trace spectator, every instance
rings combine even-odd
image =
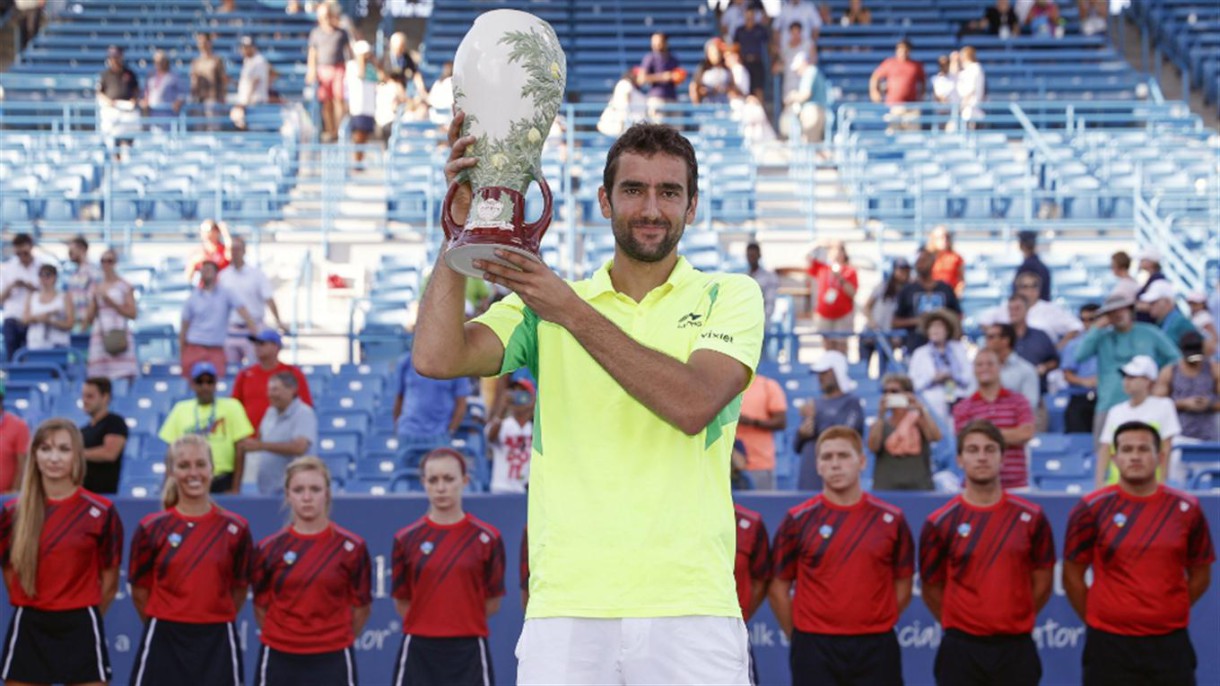
[[[44,8],[47,0],[14,0],[13,6],[16,11],[16,23],[18,31],[18,41],[17,52],[22,52],[39,32],[42,24]]]
[[[1017,14],[1012,7],[1011,0],[996,0],[994,6],[987,8],[983,17],[972,21],[967,24],[963,33],[983,33],[1004,38],[1019,35],[1021,22]]]
[[[432,122],[442,126],[443,131],[447,131],[449,122],[453,116],[453,110],[454,98],[452,84],[453,65],[451,61],[447,61],[442,66],[441,74],[428,92],[427,98],[429,105],[429,116]]]
[[[732,43],[739,47],[741,60],[750,76],[750,90],[744,92],[762,99],[765,88],[766,60],[770,44],[770,34],[766,27],[758,21],[756,9],[747,8],[744,15],[744,23],[732,35]]]
[[[202,435],[210,446],[213,462],[213,478],[210,489],[212,493],[240,493],[240,478],[235,478],[237,444],[253,435],[254,430],[240,402],[231,398],[216,397],[216,389],[219,376],[217,367],[210,361],[202,360],[192,363],[189,373],[194,398],[179,401],[174,405],[165,419],[158,434],[161,440],[169,444],[188,434]]]
[[[21,483],[20,478],[28,458],[30,438],[28,426],[21,418],[6,410],[4,405],[5,387],[5,375],[0,371],[0,493],[11,493]]]
[[[1111,271],[1115,278],[1116,282],[1110,293],[1121,293],[1134,299],[1140,291],[1141,287],[1138,281],[1130,275],[1131,258],[1125,251],[1117,251],[1111,255]]]
[[[882,378],[883,395],[879,397],[877,420],[869,427],[868,446],[875,456],[873,475],[873,490],[884,491],[902,490],[925,491],[935,490],[932,476],[931,445],[941,439],[941,432],[936,422],[915,393],[911,378],[904,375],[891,373]]]
[[[396,32],[390,36],[386,53],[382,60],[380,68],[386,78],[396,83],[406,91],[410,85],[414,85],[416,90],[414,99],[426,104],[428,93],[422,74],[409,49],[409,41],[407,35],[401,32]]]
[[[492,473],[490,487],[491,493],[525,493],[528,485],[530,462],[533,444],[533,421],[535,402],[535,386],[530,381],[523,379],[509,383],[508,403],[498,403],[502,407],[487,424],[487,441],[491,449]]]
[[[1061,347],[1083,330],[1083,325],[1077,317],[1058,305],[1038,298],[1041,287],[1040,277],[1032,272],[1026,272],[1017,276],[1014,282],[1014,294],[1022,296],[1030,304],[1027,309],[1026,318],[1028,326],[1045,332],[1057,346]],[[1011,323],[1008,306],[1006,304],[985,310],[976,317],[976,321],[983,327],[994,323]]]
[[[226,227],[212,219],[205,219],[200,226],[201,247],[187,266],[187,277],[193,277],[199,270],[203,263],[209,261],[217,265],[218,270],[223,270],[230,265],[230,249],[231,239]]]
[[[870,364],[872,355],[879,347],[876,342],[876,335],[883,332],[887,333],[893,330],[893,322],[900,292],[910,279],[911,267],[905,258],[895,258],[890,275],[876,286],[864,305],[867,329],[876,333],[862,336],[860,340],[860,358],[866,365]],[[888,357],[882,354],[879,361],[880,374],[884,376],[888,363]],[[901,344],[900,339],[891,337],[889,342],[891,350]]]
[[[910,381],[914,390],[918,391],[938,419],[947,422],[951,419],[950,408],[958,399],[968,394],[973,384],[970,363],[965,346],[959,340],[960,332],[956,315],[947,309],[929,311],[921,316],[920,328],[929,340],[913,352],[909,362]]]
[[[125,64],[123,50],[116,46],[109,46],[107,53],[106,67],[100,75],[97,89],[98,113],[98,129],[107,140],[116,145],[130,145],[132,139],[123,137],[138,129],[139,114],[136,108],[140,92],[138,78]]]
[[[953,248],[953,236],[948,227],[942,224],[933,228],[928,237],[927,250],[931,251],[935,257],[932,268],[932,278],[946,284],[951,287],[956,295],[960,298],[965,288],[964,260]]]
[[[745,12],[748,7],[757,10],[761,8],[761,3],[754,0],[750,0],[747,4],[746,0],[731,0],[729,6],[722,12],[720,17],[721,35],[725,41],[731,42],[738,28],[745,24]]]
[[[441,380],[422,376],[413,366],[411,352],[400,357],[395,374],[397,385],[392,414],[398,436],[401,441],[420,446],[435,447],[448,445],[466,413],[467,397],[471,393],[469,380],[465,378]]]
[[[1183,437],[1199,441],[1210,442],[1220,441],[1220,362],[1206,359],[1203,336],[1196,332],[1189,332],[1181,336],[1179,346],[1183,357],[1178,363],[1165,366],[1160,372],[1154,391],[1156,396],[1171,398],[1177,411]]]
[[[835,240],[818,246],[811,255],[808,271],[815,281],[817,294],[817,329],[824,337],[823,345],[828,350],[847,351],[847,335],[854,331],[854,300],[858,287],[858,274],[851,264],[843,242]]]
[[[118,492],[123,457],[128,435],[128,427],[123,417],[110,411],[110,404],[112,397],[112,386],[110,380],[104,377],[90,377],[82,384],[81,397],[81,407],[89,417],[89,421],[80,427],[87,468],[83,483],[85,489],[94,493],[113,494]]]
[[[316,85],[316,97],[321,104],[322,122],[321,141],[332,142],[337,140],[338,124],[344,116],[344,98],[345,64],[351,52],[349,46],[350,38],[345,30],[334,25],[334,7],[328,2],[320,2],[316,9],[317,26],[309,34],[308,43],[306,85]]]
[[[94,286],[100,279],[99,269],[88,261],[88,243],[84,235],[78,235],[68,241],[68,261],[72,266],[66,277],[66,290],[72,302],[77,332],[83,332],[88,330],[85,324],[90,297]]]
[[[802,142],[816,144],[823,142],[828,110],[830,105],[828,81],[817,63],[817,47],[810,45],[806,51],[794,57],[793,66],[799,77],[796,89],[787,93],[784,103],[792,110],[799,125]]]
[[[1203,291],[1197,290],[1189,293],[1185,297],[1190,313],[1190,320],[1198,332],[1203,336],[1205,353],[1210,357],[1217,350],[1217,344],[1220,339],[1214,317],[1207,308],[1206,295]]]
[[[804,491],[821,489],[821,480],[816,471],[816,443],[820,435],[831,426],[846,426],[860,433],[864,430],[864,410],[860,399],[854,392],[858,385],[849,377],[847,357],[841,352],[828,350],[812,366],[812,370],[818,377],[822,396],[816,401],[812,398],[798,400],[802,421],[798,429],[794,447],[800,458],[798,489]]]
[[[795,61],[798,55],[805,56],[810,47],[811,43],[799,22],[793,22],[787,25],[787,31],[782,33],[777,30],[775,39],[776,47],[776,58],[772,64],[772,75],[782,75],[782,93],[787,97],[792,91],[797,90],[800,79],[800,72]]]
[[[733,78],[724,61],[724,52],[725,44],[718,38],[712,38],[705,43],[704,58],[689,86],[689,96],[693,104],[711,103],[716,104],[725,104],[729,102],[730,93],[735,87]]]
[[[1065,433],[1092,433],[1097,400],[1097,361],[1095,356],[1085,360],[1078,360],[1076,352],[1083,338],[1075,337],[1064,346],[1061,353],[1062,367],[1069,397],[1065,412]],[[1093,302],[1080,307],[1080,318],[1088,331],[1097,326],[1102,319],[1096,313],[1101,307]]]
[[[1155,282],[1167,279],[1161,268],[1162,257],[1160,251],[1154,247],[1142,249],[1139,255],[1139,267],[1144,279],[1134,298],[1136,302],[1137,322],[1153,323],[1154,319],[1149,312],[1150,308],[1149,304],[1139,300]]]
[[[879,103],[883,101],[881,85],[885,84],[884,102],[890,107],[889,120],[892,128],[907,129],[918,128],[919,109],[906,107],[911,103],[916,103],[924,100],[927,78],[922,65],[909,57],[913,46],[907,39],[901,39],[895,48],[895,56],[885,59],[870,76],[869,89],[871,101]]]
[[[227,100],[228,78],[224,59],[213,52],[212,38],[210,34],[201,32],[196,34],[196,44],[200,54],[192,62],[190,68],[190,91],[192,101],[203,105],[204,114],[209,117],[214,116]]]
[[[1037,297],[1041,300],[1051,301],[1052,295],[1052,288],[1050,271],[1037,254],[1037,231],[1019,231],[1018,236],[1018,246],[1025,260],[1018,266],[1014,280],[1014,287],[1017,279],[1023,274],[1032,273],[1038,276],[1040,281],[1040,291]]]
[[[372,46],[366,41],[360,40],[352,46],[353,59],[345,65],[345,89],[350,117],[349,123],[352,143],[356,146],[354,154],[355,164],[355,171],[363,171],[364,146],[375,127],[376,92],[378,77]]]
[[[1051,0],[1035,0],[1024,20],[1029,34],[1036,36],[1048,36],[1055,35],[1056,29],[1059,25],[1060,19],[1057,5]]]
[[[272,377],[286,373],[295,378],[294,393],[305,405],[313,406],[312,397],[307,379],[298,367],[280,361],[279,354],[282,348],[282,338],[276,330],[264,327],[258,334],[249,337],[254,346],[255,363],[239,372],[235,378],[232,389],[232,397],[241,403],[252,426],[260,426],[271,401],[267,394],[268,382]]]
[[[1106,0],[1079,0],[1079,18],[1082,35],[1088,36],[1105,33],[1108,27],[1107,16],[1109,4]]]
[[[666,34],[658,32],[651,35],[651,51],[643,57],[637,73],[637,85],[647,90],[649,116],[655,118],[659,110],[665,105],[677,101],[676,85],[685,79],[685,70],[681,69],[678,61],[668,50],[668,38]]]
[[[975,48],[971,46],[966,46],[960,50],[960,70],[955,79],[956,96],[961,117],[968,127],[973,128],[984,118],[984,112],[981,105],[986,95],[985,74],[977,59]]]
[[[39,272],[42,262],[34,257],[34,241],[28,233],[18,233],[13,236],[11,243],[13,254],[0,265],[0,305],[4,314],[3,325],[4,350],[7,360],[11,361],[16,351],[26,346],[28,328],[23,320],[27,302],[38,291]]]
[[[1005,450],[1002,458],[1001,473],[1002,486],[1006,489],[1028,487],[1028,478],[1025,445],[1034,435],[1034,418],[1030,404],[1023,395],[1008,390],[1001,385],[1001,361],[999,356],[993,349],[985,348],[977,353],[974,360],[974,374],[977,385],[977,391],[954,406],[953,413],[955,431],[960,431],[969,422],[981,419],[989,421],[999,428],[1004,440]]]
[[[235,235],[231,240],[232,262],[218,274],[218,285],[234,294],[258,327],[250,330],[245,319],[236,312],[230,317],[225,348],[227,362],[231,364],[249,364],[255,357],[255,346],[254,335],[262,330],[266,312],[270,312],[279,331],[287,331],[274,300],[274,290],[267,276],[258,266],[247,262],[245,258],[247,249],[245,239]],[[257,424],[253,417],[251,422]]]
[[[606,136],[617,137],[631,124],[646,118],[647,108],[647,97],[636,87],[636,79],[633,72],[627,72],[617,81],[610,99],[600,117],[597,126],[598,131]]]
[[[243,475],[243,455],[254,475],[254,482],[260,495],[282,496],[286,467],[295,458],[311,453],[318,446],[318,420],[312,407],[299,396],[298,376],[289,371],[281,371],[272,375],[267,380],[264,392],[270,403],[260,421],[257,436],[245,439],[239,448],[234,477],[235,492],[239,490]]]
[[[862,0],[849,0],[849,4],[848,8],[840,19],[840,24],[844,26],[857,26],[870,25],[872,21],[871,11],[863,6]]]
[[[954,51],[948,55],[942,55],[937,58],[938,72],[930,80],[933,99],[939,103],[948,104],[957,102],[956,76],[960,70],[960,57],[958,52]],[[949,115],[949,108],[938,108],[938,114]]]
[[[121,392],[125,392],[128,386],[139,373],[134,337],[129,329],[129,322],[136,319],[138,312],[132,286],[119,275],[116,268],[118,254],[112,249],[107,249],[100,258],[102,278],[93,288],[85,317],[84,328],[91,330],[87,362],[87,372],[89,376],[109,379],[113,385],[120,384]]]
[[[1027,322],[1028,302],[1025,297],[1015,293],[1009,299],[1007,304],[1010,322],[1016,336],[1014,350],[1022,358],[1034,366],[1038,376],[1040,393],[1044,395],[1047,391],[1047,374],[1060,367],[1060,354],[1050,336],[1042,330],[1030,326]]]
[[[776,141],[776,134],[770,123],[769,117],[759,97],[752,94],[752,83],[750,74],[741,60],[739,45],[733,44],[725,50],[725,64],[733,75],[735,88],[730,91],[730,104],[733,117],[741,122],[741,129],[747,145],[755,147]]]
[[[221,1],[215,12],[219,14],[229,14],[237,11],[236,0],[221,0]]]
[[[27,339],[25,345],[29,350],[44,350],[59,347],[67,347],[70,342],[70,334],[75,322],[75,311],[69,294],[60,292],[57,286],[58,270],[53,264],[44,264],[39,267],[38,276],[40,288],[26,300],[23,322],[27,328]]]
[[[1134,321],[1134,301],[1120,294],[1111,294],[1096,313],[1100,319],[1097,327],[1085,334],[1076,352],[1077,361],[1082,361],[1097,356],[1097,402],[1093,433],[1096,439],[1109,409],[1128,398],[1121,381],[1120,368],[1139,355],[1150,356],[1159,368],[1178,360],[1181,356],[1177,347],[1154,325]]]
[[[225,344],[231,315],[235,312],[245,321],[250,331],[260,330],[260,326],[251,316],[239,298],[230,290],[218,284],[218,268],[215,262],[205,260],[200,271],[201,279],[199,286],[193,289],[184,304],[178,338],[183,371],[189,370],[199,361],[206,360],[222,371],[226,364]]]
[[[749,275],[758,283],[763,295],[765,321],[768,327],[772,320],[779,283],[779,278],[773,271],[761,266],[761,248],[759,244],[752,241],[747,245],[746,254]]]
[[[742,396],[740,417],[737,426],[736,438],[743,443],[747,460],[744,469],[751,481],[755,490],[773,490],[775,486],[774,476],[776,451],[775,432],[786,429],[787,398],[780,384],[775,380],[757,373]]]
[[[784,37],[791,34],[793,26],[797,26],[802,42],[816,39],[823,24],[820,16],[814,3],[804,0],[787,0],[780,8],[772,23],[777,43]]]
[[[146,82],[144,92],[140,102],[140,107],[145,117],[149,117],[152,122],[162,122],[178,115],[188,93],[181,83],[177,75],[172,72],[169,57],[164,51],[156,50],[153,55],[154,70]],[[163,128],[153,123],[154,128]]]
[[[236,101],[230,113],[231,118],[238,129],[247,129],[246,117],[248,108],[267,103],[270,99],[270,87],[273,70],[265,56],[261,54],[251,36],[244,36],[239,40],[243,57],[237,90]]]
[[[1015,330],[1011,324],[994,324],[986,328],[985,339],[987,348],[996,353],[1001,369],[1001,385],[1010,391],[1021,394],[1028,402],[1031,410],[1039,408],[1041,400],[1037,371],[1033,365],[1016,354],[1015,347],[1017,340]]]
[[[1151,284],[1139,298],[1140,302],[1148,305],[1148,312],[1154,322],[1166,335],[1170,341],[1179,341],[1184,334],[1197,331],[1191,321],[1178,308],[1176,304],[1176,293],[1172,284],[1165,278]]]
[[[961,306],[952,288],[944,283],[933,279],[932,272],[935,258],[932,253],[925,250],[920,252],[915,262],[916,280],[904,286],[899,294],[892,324],[894,329],[906,330],[905,349],[908,355],[926,342],[926,338],[917,328],[921,316],[927,312],[947,308],[961,318]]]
[[[1157,480],[1163,482],[1171,472],[1168,461],[1173,441],[1182,431],[1174,401],[1168,398],[1152,396],[1152,390],[1158,376],[1158,366],[1152,358],[1144,355],[1137,355],[1120,368],[1122,385],[1128,399],[1109,408],[1098,438],[1095,477],[1097,487],[1117,483],[1119,474],[1111,462],[1114,451],[1114,435],[1118,427],[1128,422],[1139,421],[1149,425],[1157,430],[1161,438],[1161,448],[1158,461]]]

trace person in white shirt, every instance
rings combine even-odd
[[[272,76],[272,69],[267,59],[258,50],[252,37],[246,36],[240,40],[243,59],[238,85],[236,102],[229,115],[238,129],[246,129],[246,108],[270,102],[270,83]]]
[[[445,62],[440,75],[428,92],[429,116],[432,122],[441,126],[447,131],[449,122],[453,119],[454,98],[452,84],[453,62]]]
[[[534,413],[535,393],[533,383],[523,379],[511,383],[506,392],[506,398],[496,398],[499,409],[487,425],[488,442],[492,449],[492,474],[490,487],[491,493],[525,493],[528,482],[533,433],[532,419]]]
[[[912,353],[909,365],[909,374],[915,391],[920,393],[928,408],[935,413],[942,423],[952,424],[950,407],[957,399],[967,397],[975,384],[972,365],[965,346],[959,339],[960,335],[958,319],[952,311],[945,309],[937,309],[923,314],[920,319],[920,328],[928,338],[928,343],[915,349]]]
[[[1128,400],[1110,408],[1098,437],[1095,479],[1098,487],[1117,482],[1118,474],[1112,463],[1114,432],[1124,423],[1131,421],[1140,421],[1155,427],[1161,435],[1160,465],[1157,472],[1159,480],[1163,481],[1175,471],[1168,464],[1173,441],[1181,432],[1178,412],[1172,399],[1151,394],[1159,372],[1155,361],[1147,355],[1137,355],[1120,368],[1123,379],[1123,389],[1129,396]]]
[[[351,142],[357,146],[354,156],[356,172],[363,169],[364,152],[362,147],[368,140],[375,127],[376,101],[376,88],[379,79],[371,44],[366,41],[358,41],[352,47],[354,58],[347,63],[345,70],[345,88],[350,119]]]
[[[799,87],[801,76],[800,65],[795,58],[805,55],[810,47],[811,43],[799,22],[792,22],[787,26],[787,31],[782,34],[777,31],[778,54],[779,58],[773,63],[773,73],[783,75],[782,92],[786,95]]]
[[[239,236],[232,236],[230,246],[231,262],[218,276],[219,285],[236,295],[253,320],[260,324],[264,321],[265,312],[269,310],[273,317],[277,328],[282,331],[286,330],[274,299],[274,290],[268,278],[258,266],[249,263],[245,260],[246,250],[245,240]],[[229,329],[225,345],[226,362],[244,366],[253,362],[255,358],[255,347],[250,338],[259,332],[249,330],[246,320],[235,312],[230,315]]]
[[[1015,282],[1015,292],[1026,297],[1027,301],[1032,303],[1027,311],[1026,322],[1028,327],[1044,331],[1060,349],[1075,335],[1083,332],[1084,326],[1080,319],[1057,304],[1038,299],[1038,294],[1041,287],[1041,277],[1031,272],[1020,273]],[[975,318],[979,325],[984,327],[994,324],[1007,324],[1011,323],[1006,303],[983,311]]]
[[[11,245],[13,254],[0,265],[0,306],[3,310],[3,332],[4,350],[7,361],[11,361],[15,352],[26,345],[28,328],[23,321],[27,303],[31,296],[39,290],[39,269],[43,262],[34,257],[34,241],[28,233],[18,233],[12,238]]]
[[[985,98],[985,76],[982,68],[977,60],[974,46],[965,46],[960,52],[960,70],[955,79],[956,96],[959,103],[961,118],[972,128],[985,116],[980,105]]]
[[[801,28],[801,36],[805,39],[816,39],[819,31],[822,26],[822,20],[814,4],[803,0],[790,0],[782,6],[777,14],[773,23],[774,33],[777,40],[783,40],[787,35],[789,28],[792,24],[799,24]]]

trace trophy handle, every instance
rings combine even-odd
[[[522,228],[534,243],[534,247],[538,248],[552,220],[553,203],[551,190],[541,171],[535,171],[532,175],[539,186],[543,199],[543,208],[540,217],[535,221],[524,224]]]
[[[464,227],[458,224],[452,219],[451,212],[451,207],[454,200],[455,194],[460,185],[460,181],[455,180],[449,187],[442,203],[441,210],[441,224],[447,241],[452,242],[462,231]]]

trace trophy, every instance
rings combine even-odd
[[[507,264],[494,256],[497,250],[506,250],[540,262],[540,242],[552,219],[552,194],[541,172],[541,151],[562,101],[566,80],[566,59],[553,28],[546,22],[524,11],[501,9],[480,14],[463,39],[454,58],[453,81],[455,108],[465,113],[462,134],[476,137],[467,154],[480,158],[476,167],[466,170],[450,185],[442,206],[441,222],[450,246],[443,255],[448,267],[465,275],[482,279],[483,271],[472,268],[472,261],[478,259]],[[452,201],[460,183],[469,180],[474,195],[464,227],[451,218]],[[534,222],[524,221],[525,193],[532,181],[539,184],[543,201],[541,216]]]

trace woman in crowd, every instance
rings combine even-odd
[[[847,335],[853,331],[854,309],[854,299],[858,286],[858,275],[850,260],[842,242],[836,240],[817,246],[810,256],[809,274],[815,281],[817,302],[815,310],[817,317],[817,330],[823,334],[840,334],[836,336],[827,336],[824,340],[825,349],[847,353]]]
[[[910,376],[915,388],[942,421],[948,422],[951,418],[950,407],[958,398],[965,397],[967,391],[973,384],[972,366],[967,356],[966,348],[958,339],[960,335],[956,316],[950,311],[938,308],[921,316],[920,328],[928,339],[927,343],[913,351],[909,365]]]
[[[897,306],[897,295],[910,280],[911,268],[909,262],[904,258],[895,258],[889,277],[875,288],[864,305],[864,311],[867,321],[867,328],[877,332],[886,332],[892,330],[892,322]],[[866,364],[870,363],[871,357],[879,349],[874,336],[863,336],[860,342],[860,357]],[[885,375],[888,359],[883,355],[879,358],[879,373]],[[900,345],[901,338],[894,337],[890,339],[891,351]]]
[[[357,683],[353,642],[369,617],[371,606],[371,563],[365,540],[330,521],[332,497],[330,471],[318,457],[307,456],[294,459],[286,468],[284,491],[291,518],[288,526],[263,540],[258,546],[253,573],[255,619],[261,628],[261,645],[254,681],[259,686],[279,685],[292,686],[343,684],[353,686]]]
[[[455,686],[491,684],[494,679],[488,644],[488,617],[498,611],[504,593],[505,549],[498,530],[462,510],[462,491],[469,482],[464,456],[449,448],[439,448],[422,457],[419,468],[430,505],[425,516],[396,533],[392,552],[393,588],[392,593],[397,611],[403,616],[403,643],[394,669],[394,686]],[[426,564],[429,560],[445,561],[447,565]]]
[[[86,469],[83,442],[78,429],[66,419],[56,418],[43,422],[34,434],[18,498],[8,501],[0,512],[0,562],[13,611],[4,645],[0,680],[12,686],[41,683],[104,684],[111,678],[102,617],[117,593],[123,537],[122,525],[115,507],[106,499],[81,488]]]
[[[868,436],[869,449],[875,454],[873,490],[881,491],[900,490],[934,490],[931,462],[931,444],[941,439],[941,432],[935,422],[914,392],[911,379],[901,374],[887,374],[882,379],[883,394],[880,399],[877,420],[871,425]]]
[[[724,60],[724,42],[718,38],[712,38],[706,42],[704,59],[690,84],[690,96],[692,104],[724,104],[729,102],[730,94],[735,88],[733,76],[729,71]]]
[[[38,268],[39,289],[27,299],[23,320],[28,329],[26,347],[31,350],[42,350],[68,346],[70,342],[70,333],[75,323],[75,313],[70,294],[59,292],[57,286],[58,270],[53,264],[43,264]]]
[[[133,335],[129,329],[129,322],[135,320],[138,314],[132,286],[117,273],[117,253],[112,249],[107,249],[100,259],[102,279],[94,285],[85,316],[84,328],[91,331],[88,354],[88,376],[109,378],[112,382],[122,382],[124,387],[132,381],[139,372]]]
[[[162,497],[163,511],[150,514],[141,521],[132,539],[128,576],[133,604],[146,626],[132,668],[131,686],[166,684],[243,684],[243,667],[235,623],[236,616],[248,593],[253,547],[247,520],[216,505],[209,496],[213,474],[212,454],[205,437],[191,433],[176,440],[167,451],[165,484]]]

